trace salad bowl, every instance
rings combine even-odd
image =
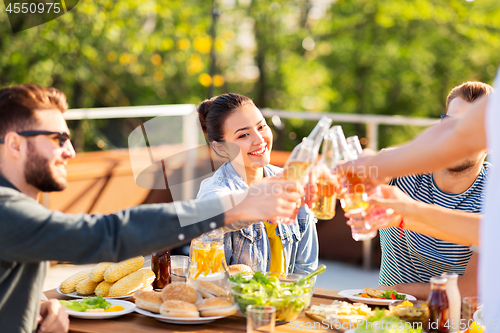
[[[245,276],[237,275],[230,278],[230,290],[232,298],[238,309],[242,314],[246,316],[246,309],[248,305],[270,305],[276,307],[276,322],[287,322],[297,318],[301,312],[307,308],[313,295],[314,285],[314,279],[310,279],[305,283],[301,283],[295,284],[298,280],[306,276],[301,274],[269,273],[256,272],[251,276]]]

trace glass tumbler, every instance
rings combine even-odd
[[[262,305],[247,305],[247,333],[260,333],[265,332],[274,333],[275,329],[276,309],[274,306]]]
[[[172,255],[171,257],[170,255],[171,261],[171,281],[174,282],[186,282],[189,266],[189,258],[188,256],[180,255]]]

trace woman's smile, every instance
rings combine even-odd
[[[267,149],[267,143],[264,143],[260,148],[251,152],[249,152],[250,155],[255,156],[262,156],[266,153]]]

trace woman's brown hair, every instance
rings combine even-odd
[[[224,135],[224,124],[228,116],[235,110],[246,105],[254,105],[253,101],[248,97],[242,95],[230,93],[231,94],[225,94],[208,99],[202,102],[198,107],[199,121],[208,143],[215,141],[218,142],[222,142]]]

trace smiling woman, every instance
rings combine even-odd
[[[216,154],[229,160],[219,168],[214,175],[202,182],[197,199],[215,197],[237,190],[246,189],[254,182],[259,181],[266,177],[274,177],[281,169],[269,164],[273,140],[273,135],[262,114],[250,98],[236,94],[224,94],[202,102],[198,109],[200,123],[208,142]],[[265,271],[293,273],[309,273],[318,267],[318,242],[314,216],[307,207],[302,206],[293,224],[289,225],[279,224],[272,224],[268,221],[262,221],[236,231],[227,232],[224,237],[224,248],[226,261],[229,265],[242,264],[250,266],[253,271]]]

